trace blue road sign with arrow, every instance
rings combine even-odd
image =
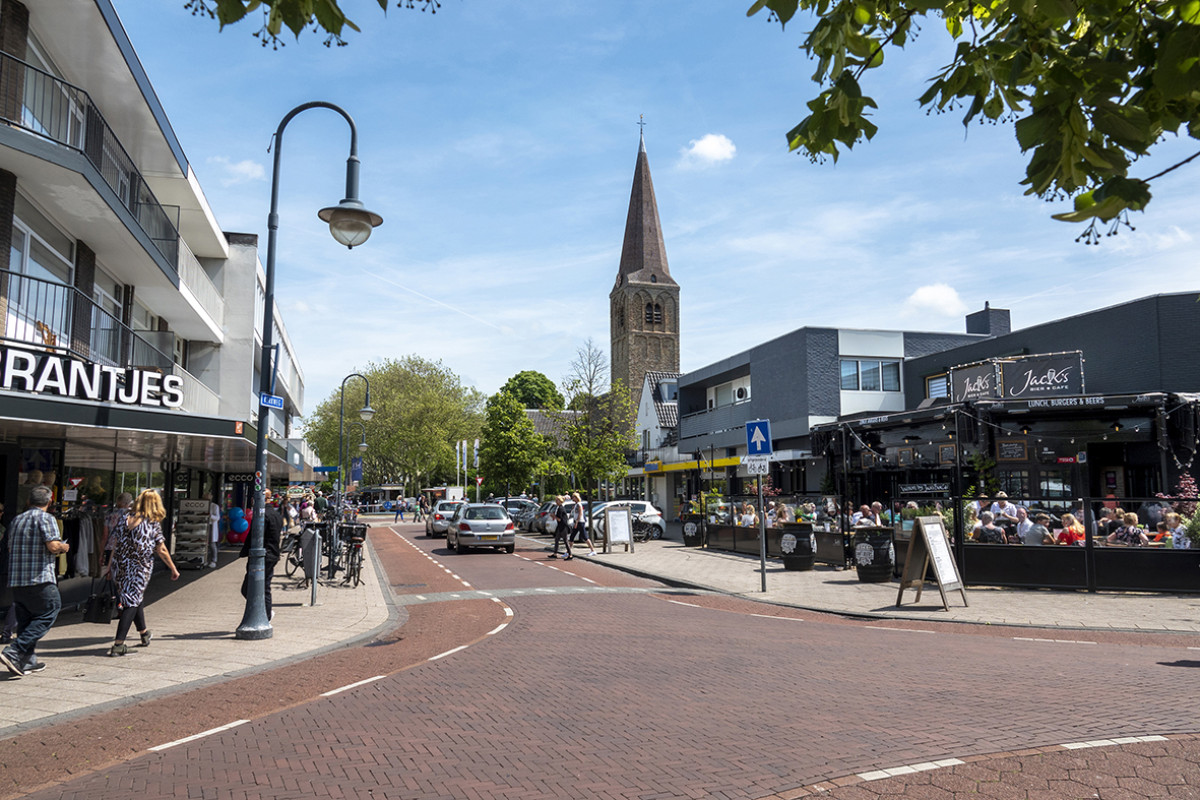
[[[773,451],[769,420],[756,420],[746,422],[747,446],[748,454],[752,456],[757,455],[771,455]]]

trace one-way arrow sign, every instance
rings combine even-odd
[[[756,420],[746,422],[747,446],[747,451],[750,456],[771,455],[773,451],[769,420]]]

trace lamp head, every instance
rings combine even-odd
[[[360,416],[363,421],[370,421],[376,413],[374,409],[370,405],[368,401],[360,411]]]
[[[370,236],[374,227],[380,226],[383,220],[381,216],[365,209],[359,200],[343,199],[337,206],[324,208],[318,212],[319,218],[329,224],[330,231],[335,240],[351,249],[365,242]]]
[[[364,452],[368,449],[368,445],[365,439],[359,443],[358,447],[360,452]]]

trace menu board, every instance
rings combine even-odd
[[[910,540],[896,605],[900,606],[905,588],[916,586],[915,602],[919,602],[923,590],[924,578],[928,568],[932,566],[941,596],[944,609],[949,610],[946,592],[959,590],[965,606],[969,605],[965,594],[965,590],[950,551],[948,541],[941,516],[917,517],[917,523]]]
[[[609,507],[604,510],[605,516],[605,528],[606,534],[605,549],[607,553],[611,544],[624,544],[627,550],[632,550],[631,521],[631,510],[627,507]]]
[[[1024,461],[1028,459],[1027,450],[1027,444],[1024,439],[1014,440],[1000,439],[997,443],[997,461]]]

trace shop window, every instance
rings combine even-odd
[[[1040,474],[1038,484],[1038,497],[1047,500],[1063,500],[1072,498],[1072,488],[1069,476],[1065,471],[1057,470],[1047,470]]]
[[[901,391],[900,362],[893,360],[861,359],[840,359],[840,389],[847,391],[880,391],[897,392]]]
[[[1020,498],[1030,497],[1030,475],[1028,470],[997,470],[996,475],[999,491],[1003,491],[1014,501]]]

